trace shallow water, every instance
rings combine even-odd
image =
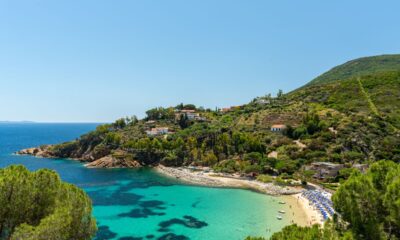
[[[96,124],[8,124],[0,124],[0,168],[12,164],[23,164],[32,170],[43,168],[55,169],[61,176],[63,180],[73,183],[86,190],[93,201],[94,209],[94,214],[98,222],[99,231],[96,239],[118,239],[123,240],[144,239],[208,239],[212,240],[229,239],[242,239],[249,235],[267,237],[284,226],[289,224],[292,220],[303,221],[303,215],[297,210],[295,205],[282,205],[277,202],[284,200],[288,202],[287,198],[269,196],[246,190],[238,189],[227,189],[192,186],[161,175],[150,169],[85,169],[82,164],[76,161],[63,159],[46,159],[27,156],[18,156],[11,154],[19,149],[46,144],[57,143],[71,140],[95,128]],[[281,221],[276,219],[278,209],[287,211]],[[294,211],[298,216],[292,216]]]

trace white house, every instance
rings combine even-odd
[[[175,119],[178,120],[180,119],[181,115],[185,115],[189,121],[190,120],[205,121],[206,121],[206,118],[199,116],[201,115],[194,110],[180,110],[175,113]]]
[[[154,136],[161,135],[169,133],[169,129],[166,127],[156,127],[158,128],[153,128],[150,130],[146,131],[146,134],[149,136]]]
[[[258,104],[270,104],[270,100],[266,99],[257,99],[256,102]]]
[[[286,125],[280,124],[276,124],[271,126],[271,131],[274,132],[279,132],[283,131],[287,128]]]

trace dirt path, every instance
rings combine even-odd
[[[365,89],[360,78],[357,78],[357,79],[360,89],[362,92],[369,105],[370,109],[376,116],[380,116],[378,109],[372,100],[369,94]],[[389,122],[386,123],[389,124],[391,128],[392,127],[395,132],[400,132],[400,130],[393,125]]]
[[[360,78],[357,78],[357,79],[360,89],[362,92],[369,105],[370,109],[375,115],[380,116],[379,112],[377,108],[370,97],[368,93],[365,89],[362,83]]]

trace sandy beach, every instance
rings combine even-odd
[[[322,216],[314,207],[310,205],[309,200],[301,196],[301,193],[299,193],[291,196],[295,197],[297,202],[306,214],[307,222],[305,225],[309,225],[318,224],[323,225],[323,221],[324,223]]]
[[[308,200],[301,196],[301,192],[305,190],[301,187],[283,187],[275,185],[272,183],[265,183],[254,180],[250,180],[232,176],[215,173],[211,171],[194,171],[188,168],[181,167],[177,168],[167,167],[160,165],[154,168],[160,173],[171,177],[180,179],[182,181],[197,185],[213,187],[225,187],[249,189],[269,195],[280,196],[285,195],[290,203],[290,204],[303,211],[303,214],[297,214],[300,216],[296,222],[297,224],[302,225],[323,224],[322,215],[310,205]]]

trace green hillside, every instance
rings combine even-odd
[[[385,55],[366,57],[361,58],[349,61],[341,65],[335,67],[321,75],[316,78],[306,85],[320,84],[323,83],[327,83],[339,80],[348,79],[348,78],[388,71],[400,71],[400,54],[396,54],[394,55]]]
[[[292,92],[275,97],[268,95],[256,98],[249,103],[222,111],[199,108],[191,104],[165,108],[161,107],[148,110],[146,118],[139,120],[135,118],[119,119],[115,123],[102,125],[75,141],[47,147],[37,152],[46,156],[76,158],[98,167],[132,167],[162,164],[169,166],[185,166],[189,165],[208,166],[222,172],[260,175],[273,174],[283,179],[292,178],[307,178],[311,175],[304,171],[304,166],[314,162],[322,161],[345,164],[349,168],[358,163],[370,163],[383,159],[389,159],[400,163],[400,71],[380,71],[375,73],[342,79],[324,84],[312,84]],[[281,124],[287,127],[283,132],[270,131],[273,124]],[[151,129],[162,129],[168,127],[168,134],[151,134]],[[185,116],[186,111],[197,114],[195,119]],[[337,182],[346,175],[328,181]],[[388,61],[388,66],[393,67],[393,61]],[[355,67],[353,72],[366,72],[366,70],[358,71]]]

